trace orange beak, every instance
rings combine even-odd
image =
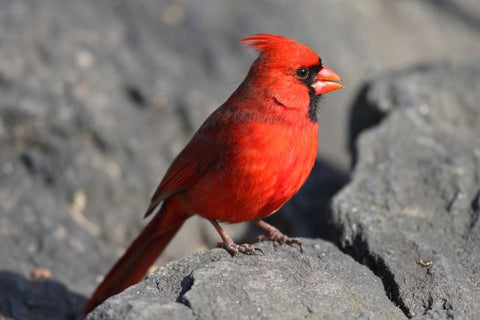
[[[315,94],[318,95],[322,94],[339,89],[343,88],[345,86],[335,81],[341,81],[341,78],[332,70],[325,66],[324,65],[317,75],[315,81],[312,86],[315,90]]]

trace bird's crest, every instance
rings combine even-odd
[[[298,57],[313,63],[318,63],[319,60],[318,55],[306,46],[291,39],[283,36],[271,34],[255,34],[257,35],[252,35],[239,41],[240,43],[245,45],[245,47],[254,49],[261,55],[274,56],[277,58],[289,58]]]

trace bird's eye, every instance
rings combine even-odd
[[[306,68],[300,68],[296,70],[295,74],[298,78],[303,80],[308,78],[309,74],[309,70]]]

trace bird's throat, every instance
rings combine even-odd
[[[314,91],[310,90],[309,93],[309,101],[308,116],[311,121],[315,123],[319,122],[318,121],[318,113],[320,97],[319,95],[316,95]]]

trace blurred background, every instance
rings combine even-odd
[[[274,33],[290,37],[309,46],[321,56],[324,63],[342,77],[346,88],[327,95],[322,99],[318,161],[305,187],[273,220],[288,235],[329,238],[327,204],[333,194],[348,182],[352,159],[349,145],[351,120],[349,113],[368,81],[384,73],[426,63],[467,60],[480,57],[480,2],[476,0],[383,1],[379,0],[244,1],[86,0],[0,0],[0,283],[12,285],[17,296],[33,294],[28,285],[35,277],[51,278],[47,283],[66,295],[56,307],[75,311],[145,223],[142,217],[154,190],[170,163],[209,114],[225,101],[243,79],[255,57],[254,53],[241,47],[236,41],[254,33]],[[214,247],[219,239],[210,224],[192,218],[159,260],[161,264],[197,250]],[[227,226],[236,239],[253,241],[257,232],[244,226]],[[2,310],[15,303],[12,299],[0,302]],[[0,284],[0,294],[11,291]]]

